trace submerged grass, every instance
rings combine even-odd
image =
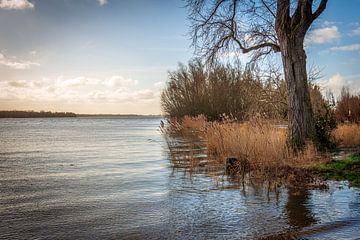
[[[289,184],[296,187],[308,186],[321,188],[325,186],[321,179],[348,180],[352,186],[360,186],[360,155],[353,155],[342,161],[330,161],[329,155],[317,151],[315,146],[309,143],[302,152],[295,154],[287,145],[287,129],[272,122],[258,118],[254,118],[246,122],[240,122],[224,117],[222,122],[208,122],[204,116],[185,117],[180,120],[171,120],[167,126],[162,129],[168,144],[172,161],[174,168],[182,168],[191,173],[200,172],[213,176],[226,175],[232,180],[244,182],[249,180],[253,183],[267,183],[274,185]],[[332,134],[334,140],[343,148],[359,149],[360,145],[360,124],[342,124],[335,129]]]
[[[360,151],[359,153],[353,154],[342,160],[333,161],[326,163],[321,164],[315,168],[315,171],[321,175],[325,180],[349,180],[350,185],[360,187]]]
[[[254,118],[250,121],[246,122],[239,122],[230,119],[226,119],[221,122],[207,122],[203,116],[195,118],[186,117],[180,121],[171,121],[168,128],[163,128],[163,132],[165,133],[170,151],[172,162],[175,167],[188,167],[189,173],[201,169],[207,173],[226,174],[237,180],[244,182],[249,180],[253,182],[290,183],[293,185],[304,185],[313,181],[311,173],[311,168],[323,160],[318,153],[313,145],[309,144],[303,152],[295,155],[288,147],[286,143],[287,136],[286,129],[277,126],[270,122],[258,118]],[[188,147],[196,147],[183,152],[178,151],[178,146],[176,142],[172,141],[170,136],[174,136],[175,132],[177,135],[177,139],[186,139]],[[199,156],[199,149],[203,149],[203,155]],[[229,163],[231,163],[231,171],[229,172]],[[205,146],[199,147],[199,142]],[[197,138],[189,138],[189,136],[195,137]],[[205,155],[206,161],[203,160]]]
[[[227,165],[229,158],[237,159],[237,165],[231,174],[240,176],[242,179],[248,178],[262,182],[267,181],[289,183],[293,185],[310,183],[313,179],[309,171],[310,168],[323,160],[319,155],[313,145],[308,144],[302,153],[294,154],[289,148],[286,143],[287,139],[286,129],[278,127],[270,122],[259,119],[252,119],[252,121],[239,123],[230,121],[210,123],[206,129],[207,149],[208,157],[215,160],[221,165]]]

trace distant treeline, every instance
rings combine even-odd
[[[159,115],[149,115],[131,114],[77,114],[77,117],[82,117],[87,118],[85,117],[94,118],[142,118],[160,118],[163,116]]]
[[[57,117],[75,117],[78,116],[74,113],[70,112],[60,112],[42,111],[38,112],[34,111],[0,111],[0,118],[38,118]]]

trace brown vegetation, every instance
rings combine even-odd
[[[256,60],[273,52],[280,52],[282,61],[284,77],[286,82],[288,98],[288,141],[293,150],[302,150],[305,146],[307,140],[312,140],[315,128],[310,96],[308,89],[308,79],[306,65],[306,53],[304,47],[304,42],[306,34],[315,20],[322,14],[326,7],[328,0],[321,0],[316,3],[312,0],[305,0],[293,2],[289,0],[235,1],[221,1],[188,0],[189,16],[191,20],[192,39],[197,53],[206,57],[209,61],[213,61],[222,53],[237,52],[248,53],[252,55],[252,59]]]
[[[299,183],[313,178],[309,172],[310,167],[323,161],[312,144],[308,144],[305,150],[300,154],[295,154],[290,149],[287,144],[286,128],[272,124],[271,122],[257,118],[242,123],[228,119],[221,122],[206,122],[204,116],[196,118],[187,117],[181,122],[176,123],[177,129],[182,131],[183,138],[186,131],[196,132],[198,139],[187,145],[188,146],[198,148],[187,151],[182,157],[178,150],[173,156],[173,164],[177,166],[186,166],[190,168],[189,171],[193,171],[201,167],[205,167],[207,171],[221,172],[225,174],[229,159],[236,159],[233,171],[230,175],[239,179],[249,179],[253,180],[277,182],[282,181],[286,182]],[[197,152],[201,147],[193,143],[203,138],[205,147],[206,159],[196,157]],[[172,147],[177,146],[173,142]]]
[[[165,130],[165,134],[170,148],[171,161],[176,170],[180,168],[190,173],[203,173],[216,178],[226,175],[232,181],[236,180],[236,184],[248,181],[257,184],[267,183],[271,188],[283,184],[290,184],[294,186],[301,186],[322,187],[327,186],[320,180],[321,177],[315,169],[330,161],[330,155],[318,151],[316,145],[309,143],[303,151],[295,153],[290,149],[287,143],[287,128],[283,125],[277,125],[272,121],[255,117],[242,122],[223,116],[221,121],[208,122],[204,115],[196,117],[187,116],[177,121],[173,119]],[[360,148],[360,124],[341,124],[331,132],[331,138],[338,146],[348,148]]]
[[[274,122],[287,122],[288,118],[288,98],[285,81],[281,78],[281,74],[277,69],[270,67],[266,73],[254,70],[242,70],[241,66],[216,64],[209,68],[204,65],[201,61],[196,60],[189,63],[188,66],[180,65],[179,69],[171,73],[169,81],[162,93],[161,102],[165,114],[171,118],[182,119],[183,124],[189,121],[189,117],[196,117],[200,115],[211,121],[220,121],[224,120],[224,116],[228,116],[239,121],[248,121],[255,116]],[[334,112],[329,103],[322,95],[318,86],[309,82],[308,88],[311,98],[311,103],[314,114],[314,130],[312,139],[316,145],[318,149],[323,150],[334,148],[334,144],[330,140],[330,133],[336,126]],[[314,73],[308,75],[314,78]]]
[[[349,89],[344,87],[342,90],[340,98],[337,103],[336,110],[336,115],[337,121],[341,122],[345,122],[360,123],[360,94],[358,95],[352,95],[349,93]]]
[[[360,148],[360,124],[341,124],[333,131],[332,135],[335,141],[335,142],[339,144],[339,146],[344,147],[351,148],[356,147]]]
[[[181,118],[185,116],[195,117],[199,115],[203,115],[210,120],[221,120],[224,115],[231,116],[239,120],[245,120],[250,116],[256,114],[268,119],[284,119],[287,115],[287,102],[285,82],[281,79],[279,71],[272,71],[266,76],[262,76],[257,72],[245,70],[238,66],[215,64],[212,68],[207,68],[200,60],[196,60],[189,63],[188,66],[182,65],[176,71],[169,73],[169,80],[165,88],[162,93],[161,100],[162,107],[166,115],[172,117]]]

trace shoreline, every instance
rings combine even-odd
[[[41,112],[34,111],[0,111],[0,118],[72,118],[76,117],[77,118],[160,118],[164,117],[162,115],[154,114],[143,115],[141,114],[79,114],[72,112],[62,112],[40,111]]]

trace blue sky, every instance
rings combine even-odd
[[[187,11],[184,7],[185,3],[180,0],[128,0],[5,0],[0,0],[0,88],[0,109],[25,109],[63,111],[72,111],[80,113],[123,113],[156,114],[160,113],[159,95],[162,86],[167,79],[168,71],[176,69],[178,62],[187,62],[193,55],[188,34]],[[328,6],[324,14],[316,21],[308,35],[307,42],[308,63],[317,65],[322,71],[323,78],[319,82],[324,89],[329,88],[337,94],[342,85],[349,85],[353,91],[360,91],[360,18],[357,12],[360,7],[360,0],[329,0]]]

